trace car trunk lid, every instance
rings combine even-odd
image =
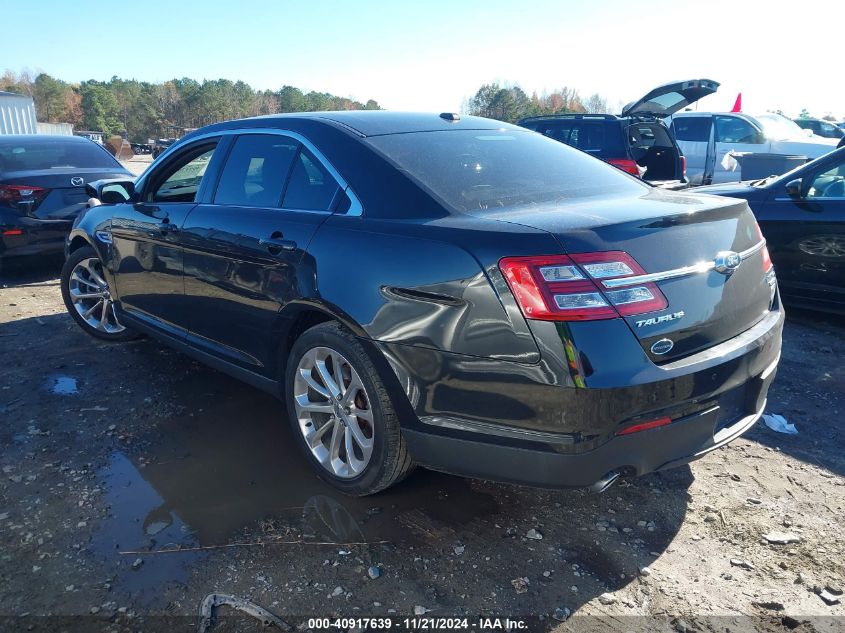
[[[3,173],[0,177],[0,203],[15,210],[22,215],[27,215],[41,219],[53,219],[57,220],[72,219],[86,205],[89,198],[85,191],[85,184],[97,180],[126,176],[127,172],[121,168],[72,168],[59,171],[54,169],[16,171]]]
[[[648,356],[656,363],[673,361],[716,345],[749,329],[769,312],[774,296],[773,276],[768,275],[764,261],[768,259],[756,222],[745,201],[667,192],[654,189],[640,198],[602,198],[566,205],[484,213],[489,217],[549,231],[556,236],[566,254],[589,275],[610,304],[623,295],[610,296],[614,291],[656,287],[666,301],[642,302],[643,313],[630,306],[620,312]],[[620,273],[606,270],[591,274],[587,265],[624,261],[624,253],[632,258],[630,277],[640,277],[635,283],[617,278]],[[727,253],[746,255],[738,265]],[[663,273],[657,280],[640,276]],[[731,264],[719,273],[716,260],[722,265]]]
[[[720,83],[707,79],[694,79],[685,81],[671,83],[655,88],[639,99],[625,106],[620,113],[624,116],[639,115],[648,115],[656,117],[664,117],[672,114],[708,95],[715,93],[719,87]]]

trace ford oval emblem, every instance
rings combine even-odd
[[[742,264],[742,259],[740,255],[733,251],[723,251],[718,253],[714,261],[714,270],[724,275],[730,275]]]
[[[662,355],[667,353],[673,349],[674,343],[669,339],[664,338],[659,340],[652,344],[651,348],[651,352],[656,355]]]

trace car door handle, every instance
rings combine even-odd
[[[165,220],[157,225],[157,230],[163,234],[170,232],[174,232],[178,231],[178,227],[167,220]]]
[[[296,250],[297,246],[296,241],[282,239],[281,235],[274,234],[274,237],[259,239],[259,245],[264,246],[272,253],[276,253],[283,250],[286,251],[291,251]]]

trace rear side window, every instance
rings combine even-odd
[[[73,168],[113,168],[121,166],[104,148],[90,141],[36,141],[24,143],[0,143],[0,171],[16,171]]]
[[[673,120],[674,133],[677,141],[685,141],[708,142],[710,137],[711,117],[678,117]]]
[[[237,205],[263,207],[278,207],[281,201],[283,189],[300,144],[290,138],[279,135],[259,135],[253,134],[238,137],[228,157],[215,193],[214,203],[224,205]]]
[[[398,134],[370,137],[365,141],[383,154],[424,188],[435,195],[449,208],[461,211],[514,208],[540,204],[549,204],[594,196],[639,195],[648,187],[617,169],[563,144],[526,131],[508,130],[457,130]]]
[[[625,157],[626,153],[624,148],[621,127],[614,121],[593,121],[581,119],[567,119],[559,121],[537,123],[534,129],[545,136],[605,159]]]
[[[296,157],[285,194],[282,206],[288,209],[293,209],[319,211],[329,211],[332,203],[339,189],[339,185],[318,159],[309,151],[304,146]]]

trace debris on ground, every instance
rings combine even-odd
[[[774,431],[781,433],[793,435],[798,434],[798,431],[794,425],[787,422],[787,421],[783,416],[776,414],[763,414],[763,420],[767,427]]]
[[[801,537],[795,534],[786,532],[773,531],[764,535],[763,538],[771,544],[782,544],[797,543],[801,541]]]
[[[219,606],[228,606],[260,620],[264,628],[275,627],[282,631],[291,631],[292,627],[280,618],[263,607],[249,601],[229,594],[211,593],[204,598],[200,606],[200,621],[198,633],[208,633],[214,625],[216,620],[216,612]]]

